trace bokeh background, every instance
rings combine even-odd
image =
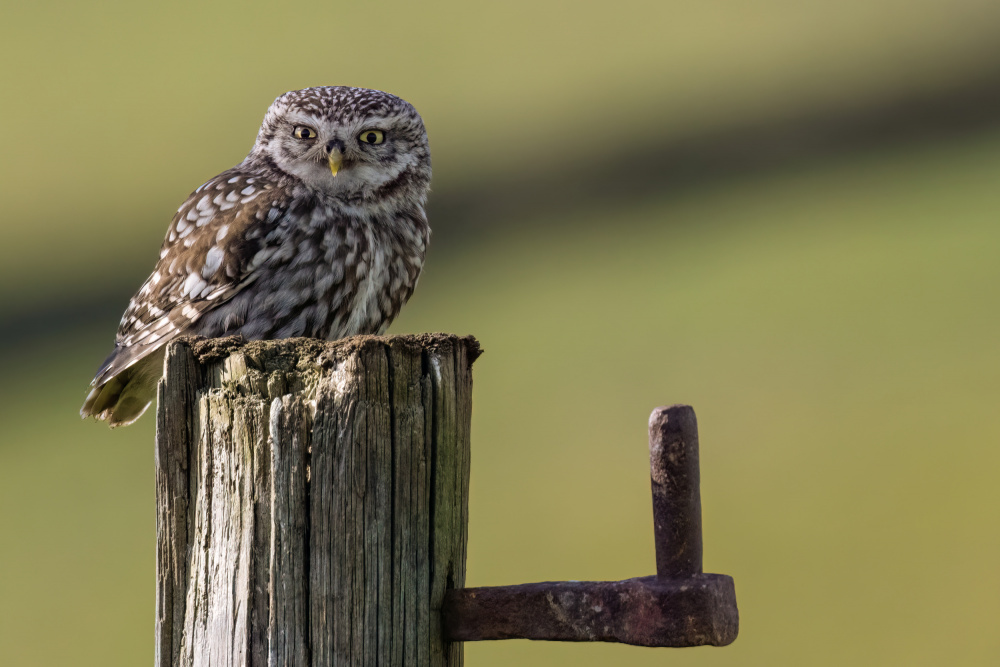
[[[425,117],[434,156],[433,243],[420,287],[391,332],[445,331],[476,334],[487,351],[476,365],[468,584],[483,585],[558,579],[620,579],[654,572],[645,423],[653,406],[693,403],[700,418],[706,570],[735,576],[741,615],[741,636],[731,647],[673,650],[510,641],[467,645],[468,665],[1000,665],[1000,224],[1000,5],[995,0],[681,1],[595,3],[511,0],[504,3],[4,3],[0,35],[0,196],[0,358],[0,664],[16,666],[148,664],[153,656],[154,585],[153,418],[114,432],[76,416],[90,377],[107,352],[126,301],[150,271],[172,212],[194,187],[243,158],[269,101],[287,89],[344,83],[385,89],[412,101]]]

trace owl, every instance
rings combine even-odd
[[[422,119],[411,104],[386,92],[352,87],[316,87],[286,93],[275,100],[266,113],[252,150],[240,164],[203,184],[180,206],[170,225],[153,272],[131,300],[119,326],[113,350],[96,374],[80,415],[105,420],[111,427],[133,423],[151,404],[162,371],[165,346],[180,335],[221,336],[238,334],[249,340],[304,336],[332,340],[354,335],[383,333],[413,292],[422,269],[430,233],[425,207],[431,175],[429,145]]]

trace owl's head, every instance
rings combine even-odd
[[[267,111],[254,147],[248,159],[270,160],[278,169],[299,178],[310,188],[348,200],[382,200],[417,196],[423,204],[431,176],[430,153],[424,125],[417,111],[406,101],[384,92],[360,88],[336,86],[309,88],[286,93],[277,98]]]

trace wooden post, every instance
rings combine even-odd
[[[158,396],[156,452],[157,550],[156,667],[194,667],[461,666],[463,645],[443,640],[440,611],[446,589],[464,586],[467,532],[472,363],[481,352],[475,339],[438,334],[394,337],[359,337],[330,343],[303,339],[248,343],[231,339],[170,343]]]

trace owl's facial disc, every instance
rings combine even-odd
[[[298,177],[312,188],[332,196],[364,197],[400,177],[403,172],[415,166],[417,159],[411,152],[407,134],[394,117],[371,117],[346,122],[307,117],[292,111],[284,120],[285,127],[278,129],[274,140],[268,147],[268,151],[280,168]],[[306,126],[314,128],[315,133],[302,130]]]
[[[333,87],[294,91],[279,98],[268,111],[252,155],[266,156],[280,170],[300,180],[304,186],[318,194],[351,201],[366,200],[384,202],[386,197],[425,198],[431,172],[429,150],[422,122],[411,106],[395,97],[376,91]]]

